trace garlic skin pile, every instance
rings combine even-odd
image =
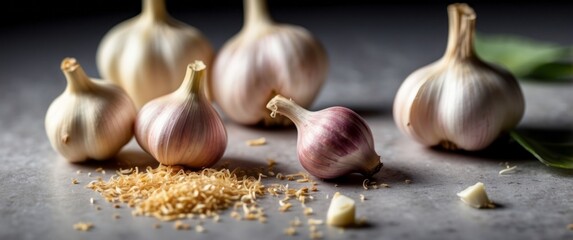
[[[79,63],[73,58],[65,58],[60,65],[67,81],[67,86],[64,92],[53,101],[49,107],[45,117],[45,127],[48,138],[53,148],[70,162],[81,162],[89,159],[100,160],[106,160],[116,155],[124,145],[128,143],[133,136],[133,125],[136,115],[136,109],[128,95],[119,87],[114,84],[99,80],[93,80],[88,77]]]
[[[368,177],[378,172],[382,166],[379,155],[375,152],[373,137],[370,129],[366,122],[358,114],[347,108],[341,107],[332,107],[315,112],[308,111],[292,101],[278,94],[268,102],[267,108],[272,111],[270,116],[275,117],[277,112],[291,120],[297,128],[297,150],[300,163],[310,174],[323,179],[332,179],[352,173],[360,173]]]
[[[148,101],[171,92],[179,87],[183,78],[187,64],[197,60],[201,60],[208,64],[212,62],[213,52],[211,45],[199,30],[170,17],[165,6],[165,0],[142,0],[143,9],[141,14],[131,19],[125,21],[112,28],[103,38],[97,51],[97,64],[100,75],[105,79],[109,80],[123,87],[139,109]]]
[[[316,39],[304,28],[297,26],[274,23],[267,12],[265,0],[244,0],[245,14],[244,26],[238,34],[226,43],[216,57],[212,74],[212,81],[209,87],[214,100],[228,117],[239,124],[250,125],[263,124],[267,126],[292,124],[285,118],[279,117],[274,119],[269,118],[265,105],[275,94],[281,94],[292,98],[303,107],[309,107],[317,96],[326,78],[328,63],[326,53],[320,42]]]
[[[476,16],[472,8],[465,4],[452,4],[448,6],[449,22],[449,36],[448,45],[444,56],[439,60],[414,72],[404,81],[396,95],[393,108],[394,120],[401,131],[424,145],[431,146],[440,145],[447,149],[462,149],[471,151],[484,149],[492,143],[500,134],[513,128],[518,124],[524,113],[524,98],[517,80],[507,71],[484,62],[475,53],[473,44]]]
[[[180,87],[172,93],[150,101],[140,110],[136,120],[135,129],[135,137],[140,146],[162,164],[167,165],[183,165],[194,168],[209,167],[216,163],[224,154],[227,144],[227,135],[226,130],[218,114],[204,94],[203,86],[206,75],[206,67],[202,61],[196,61],[188,66],[184,80]]]

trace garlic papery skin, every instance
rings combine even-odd
[[[263,124],[267,126],[292,124],[288,119],[280,117],[270,119],[265,105],[271,98],[277,94],[288,96],[304,107],[309,107],[317,96],[326,78],[328,61],[326,52],[320,42],[305,29],[298,26],[274,23],[267,12],[265,0],[244,0],[245,20],[242,30],[234,37],[226,43],[216,57],[212,74],[212,81],[209,87],[214,100],[228,117],[235,122],[246,125]]]
[[[374,151],[374,140],[370,129],[365,120],[352,110],[344,107],[336,106],[313,112],[307,110],[278,94],[269,101],[266,107],[272,111],[270,116],[275,118],[276,112],[290,119],[295,125],[297,129],[297,150],[300,163],[310,174],[323,179],[331,179],[352,173],[360,173],[368,177],[378,172],[382,166],[379,155]]]
[[[142,0],[143,9],[142,13],[113,27],[101,40],[97,53],[97,64],[100,75],[105,79],[109,80],[123,87],[139,109],[147,102],[155,98],[172,92],[180,86],[188,63],[199,59],[210,65],[213,57],[213,50],[211,45],[204,35],[197,29],[170,17],[166,9],[165,0]]]
[[[202,61],[196,61],[188,66],[184,80],[180,87],[174,92],[148,102],[139,112],[135,126],[135,133],[136,139],[140,146],[162,164],[167,165],[183,165],[193,168],[209,167],[216,163],[224,154],[227,143],[227,135],[226,130],[218,114],[204,94],[203,83],[205,81],[206,67]]]
[[[88,77],[79,63],[73,58],[65,58],[60,65],[67,82],[67,86],[64,92],[53,101],[47,111],[45,118],[45,127],[47,135],[52,147],[70,162],[81,162],[89,159],[100,160],[106,160],[116,155],[124,145],[128,143],[133,136],[133,126],[137,112],[134,105],[124,90],[114,84],[99,80],[93,80]]]
[[[431,146],[441,145],[448,149],[461,149],[471,151],[484,149],[492,143],[499,135],[512,129],[518,124],[524,113],[524,98],[518,82],[508,71],[484,62],[475,54],[473,44],[476,14],[467,4],[453,4],[448,6],[449,22],[449,36],[448,45],[444,56],[439,60],[414,72],[403,82],[396,95],[393,108],[394,120],[401,131],[424,145]]]

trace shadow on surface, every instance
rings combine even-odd
[[[511,139],[510,135],[503,135],[494,141],[491,145],[486,148],[482,150],[476,151],[454,150],[449,150],[444,148],[440,146],[432,147],[431,150],[440,153],[458,155],[468,156],[478,158],[485,161],[493,161],[497,162],[501,161],[513,163],[518,162],[529,161],[534,160],[534,157],[527,151],[517,143]]]
[[[137,167],[142,170],[149,166],[155,168],[160,164],[152,156],[142,150],[126,149],[117,154],[114,158],[109,159],[100,161],[98,160],[89,160],[85,162],[77,163],[72,163],[75,165],[80,166],[85,170],[94,170],[98,168],[102,168],[105,170],[113,170],[134,168]]]
[[[573,169],[566,169],[548,166],[542,163],[531,153],[508,135],[502,135],[488,147],[482,150],[473,152],[461,150],[448,150],[441,147],[434,147],[430,149],[439,154],[448,154],[472,157],[482,161],[505,162],[512,164],[534,162],[538,162],[540,170],[549,172],[564,177],[573,177]],[[515,130],[521,135],[546,143],[557,143],[561,144],[565,143],[570,144],[573,148],[573,128],[556,128],[552,129],[548,128],[530,127],[522,127]],[[573,153],[573,150],[569,152]],[[573,157],[573,155],[567,157]]]
[[[355,173],[343,176],[338,178],[332,179],[320,179],[327,183],[337,184],[341,186],[349,186],[358,187],[362,188],[364,183],[365,179],[368,179],[368,186],[374,182],[378,185],[384,183],[388,184],[397,183],[404,183],[405,180],[412,180],[409,174],[391,167],[389,167],[385,164],[378,173],[374,174],[371,178],[367,178],[361,174]]]

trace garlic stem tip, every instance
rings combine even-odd
[[[75,58],[67,57],[65,58],[64,58],[61,64],[61,68],[63,72],[64,71],[68,72],[73,71],[79,67],[79,65],[76,59]]]
[[[200,71],[205,69],[206,67],[206,66],[203,61],[197,60],[192,63],[188,65],[188,69],[189,68],[195,71]]]
[[[366,177],[371,177],[380,171],[383,165],[382,161],[381,163],[380,161],[372,170],[368,171],[363,174]]]

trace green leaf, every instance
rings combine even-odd
[[[476,35],[475,42],[475,48],[477,53],[483,60],[503,66],[519,78],[546,80],[569,80],[573,79],[573,48],[561,46],[555,44],[537,41],[523,37],[508,35],[493,35],[489,36],[481,33]]]
[[[544,136],[540,134],[535,134],[519,133],[515,130],[510,133],[511,137],[540,161],[546,165],[549,166],[558,168],[573,169],[573,142],[570,136],[566,138],[556,139],[553,135],[553,137]],[[551,142],[545,141],[548,138],[552,138]]]

